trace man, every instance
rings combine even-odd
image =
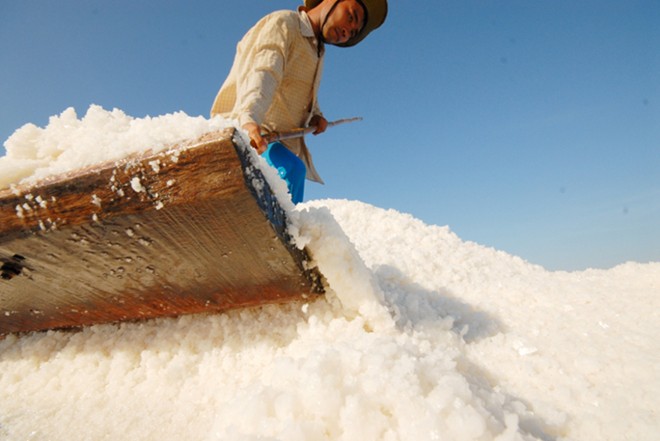
[[[238,119],[240,125],[249,135],[251,143],[270,165],[276,168],[282,178],[286,181],[294,203],[302,202],[305,178],[323,183],[315,168],[303,138],[299,138],[267,144],[260,134],[270,131],[285,131],[300,127],[316,127],[314,134],[323,133],[328,123],[318,107],[317,96],[322,72],[325,44],[347,47],[355,45],[384,22],[387,14],[387,0],[305,0],[305,4],[296,11],[280,11],[269,14],[257,23],[239,42],[233,65],[212,106],[211,114]]]

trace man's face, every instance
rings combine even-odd
[[[340,0],[328,18],[323,29],[323,36],[327,43],[332,44],[341,44],[345,43],[358,34],[364,25],[364,11],[358,0]]]

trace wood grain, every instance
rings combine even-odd
[[[154,154],[147,153],[46,181],[30,187],[20,187],[0,192],[0,334],[58,328],[77,327],[93,324],[204,312],[208,312],[309,298],[323,292],[322,276],[314,269],[307,269],[308,253],[292,246],[286,231],[286,216],[259,170],[251,164],[252,158],[233,136],[233,130],[207,135],[193,143]]]

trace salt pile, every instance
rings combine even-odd
[[[202,117],[191,117],[181,112],[154,117],[138,118],[130,117],[119,109],[108,111],[96,105],[91,105],[83,117],[79,119],[74,108],[68,108],[59,115],[51,116],[46,127],[42,128],[30,123],[18,129],[5,142],[6,156],[0,158],[0,189],[8,187],[12,184],[21,184],[32,183],[41,179],[103,162],[117,160],[139,151],[150,149],[156,152],[185,140],[193,140],[206,133],[231,127],[234,122],[216,118],[208,120]]]
[[[117,325],[94,326],[79,332],[50,332],[0,339],[0,440],[34,440],[276,440],[655,440],[660,432],[660,340],[660,263],[628,263],[609,270],[591,270],[573,273],[551,272],[502,252],[461,240],[446,227],[428,226],[411,216],[353,201],[325,200],[289,207],[293,233],[299,246],[307,245],[331,286],[326,296],[315,302]]]

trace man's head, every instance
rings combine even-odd
[[[322,39],[327,43],[343,47],[353,46],[363,40],[369,33],[383,24],[387,14],[387,0],[305,0],[305,5],[309,10],[318,7],[325,9],[320,31]]]

